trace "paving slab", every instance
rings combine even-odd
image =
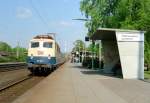
[[[41,82],[33,88],[25,93],[25,94],[21,96],[16,100],[12,103],[150,103],[150,83],[138,80],[125,80],[118,78],[113,77],[102,73],[98,70],[91,70],[83,68],[78,64],[72,64],[68,62],[60,68],[58,69],[47,77]]]

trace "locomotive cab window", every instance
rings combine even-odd
[[[52,48],[52,43],[50,42],[44,42],[43,45],[43,47],[48,48]]]
[[[35,48],[39,47],[39,42],[31,42],[31,48]]]

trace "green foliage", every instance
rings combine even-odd
[[[119,28],[136,29],[146,29],[144,25],[147,25],[149,28],[150,7],[149,9],[150,3],[150,1],[148,0],[82,0],[80,4],[81,4],[80,8],[82,13],[84,13],[86,17],[91,19],[91,20],[87,22],[86,26],[91,30],[96,29],[99,27],[115,28]],[[87,25],[88,23],[88,27]]]
[[[26,61],[27,54],[25,53],[27,53],[27,49],[26,48],[18,47],[12,48],[11,46],[4,42],[0,42],[0,51],[3,52],[7,53],[9,55],[7,56],[3,57],[5,56],[0,56],[0,62],[22,62]],[[18,50],[19,54],[18,58],[16,55],[16,54]]]
[[[144,71],[144,78],[146,79],[150,79],[150,71]]]
[[[85,25],[88,29],[89,30],[88,35],[92,35],[95,31],[96,29],[100,27],[109,28],[115,28],[130,29],[134,29],[146,31],[145,36],[145,62],[150,63],[150,23],[150,0],[81,0],[80,5],[80,9],[83,14],[85,14],[85,18],[86,17],[90,19],[90,21],[87,21]]]
[[[92,52],[97,54],[95,55],[99,55],[99,51],[100,53],[99,48],[99,44],[97,43],[98,44],[93,43],[89,45],[87,49],[89,51],[91,51]]]
[[[81,51],[85,49],[85,43],[81,40],[77,40],[74,42],[74,46],[73,51]]]
[[[10,52],[11,50],[11,46],[4,42],[0,42],[0,51]]]
[[[15,57],[18,50],[18,55],[19,53],[18,58],[16,56],[16,60],[19,61],[26,61],[27,54],[25,53],[27,53],[27,49],[25,48],[20,47],[16,47],[11,50],[15,53]]]

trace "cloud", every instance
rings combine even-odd
[[[60,26],[66,27],[70,27],[74,25],[74,22],[64,21],[60,21],[59,25],[60,23]]]
[[[17,9],[16,14],[17,18],[26,19],[32,17],[32,11],[29,9],[24,7],[20,7],[18,8]]]

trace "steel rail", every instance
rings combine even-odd
[[[32,76],[26,76],[22,77],[18,79],[12,81],[8,81],[7,83],[0,85],[0,92],[14,86],[18,84],[23,82],[24,81],[32,78]]]
[[[18,68],[21,67],[26,67],[28,65],[24,62],[19,62],[15,63],[0,63],[0,72],[12,71],[13,70],[24,69],[22,68]]]
[[[15,67],[21,66],[25,66],[28,65],[24,62],[18,62],[16,63],[0,63],[0,68]]]

